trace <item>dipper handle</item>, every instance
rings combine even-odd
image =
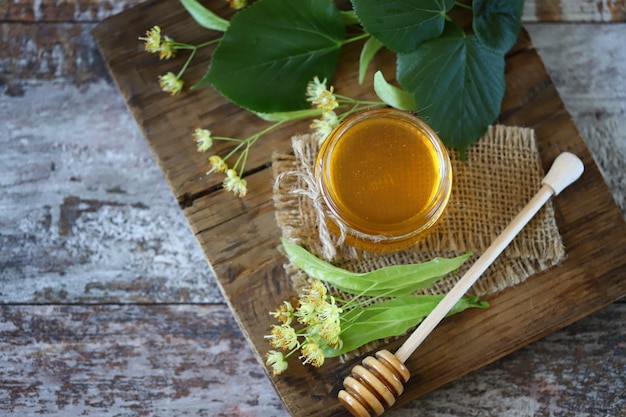
[[[368,357],[363,362],[363,366],[357,365],[350,376],[345,379],[344,384],[345,390],[340,391],[339,398],[342,403],[354,416],[365,417],[382,414],[385,408],[389,408],[403,391],[403,383],[408,381],[410,374],[404,363],[447,314],[456,303],[470,288],[482,274],[493,262],[548,200],[551,196],[556,195],[581,176],[584,169],[583,164],[578,157],[571,153],[565,152],[556,158],[551,168],[542,181],[542,187],[485,251],[433,310],[420,324],[394,355],[384,349],[376,353],[376,358]],[[388,392],[394,393],[391,397]]]
[[[567,152],[562,152],[555,160],[551,168],[542,181],[542,185],[547,185],[551,187],[555,195],[558,195],[564,189],[575,181],[582,175],[584,168],[582,161],[574,154]]]
[[[511,222],[507,226],[441,301],[433,311],[429,314],[395,354],[404,363],[408,358],[452,308],[510,243],[547,201],[550,197],[559,193],[581,176],[584,168],[579,158],[573,154],[565,152],[559,155],[542,181],[543,186]]]

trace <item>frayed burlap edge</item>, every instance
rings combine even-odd
[[[451,152],[453,175],[453,188],[446,212],[436,228],[413,248],[390,254],[371,253],[351,247],[329,232],[326,222],[333,221],[332,215],[325,208],[314,177],[314,165],[318,150],[317,141],[310,134],[292,137],[292,153],[273,153],[272,164],[275,180],[273,197],[277,222],[285,238],[306,248],[315,255],[343,268],[357,272],[364,272],[396,264],[420,263],[436,257],[450,257],[469,252],[474,254],[456,274],[451,274],[423,292],[436,295],[447,292],[540,188],[544,174],[537,149],[535,133],[531,128],[491,126],[482,139],[468,149],[466,162],[461,161],[457,152]],[[518,284],[534,274],[548,269],[564,260],[565,252],[555,220],[553,206],[549,201],[487,270],[470,291],[471,295],[486,296]],[[288,262],[284,267],[298,293],[308,277]]]

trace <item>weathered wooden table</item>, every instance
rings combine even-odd
[[[222,298],[211,271],[122,100],[109,78],[89,32],[98,21],[134,3],[95,0],[74,3],[22,2],[0,4],[3,33],[0,63],[6,93],[0,99],[1,144],[0,165],[0,281],[0,411],[22,415],[283,415],[287,414]],[[417,409],[425,415],[619,415],[625,408],[626,305],[618,302],[394,411],[387,415],[413,415]],[[626,100],[626,55],[620,42],[626,34],[625,24],[527,24],[528,29],[568,109],[598,162],[621,209],[625,210]],[[527,5],[526,21],[567,20],[624,21],[624,3],[596,4],[569,2]],[[623,271],[616,271],[612,279],[624,281]]]

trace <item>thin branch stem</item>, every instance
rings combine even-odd
[[[364,39],[368,37],[370,37],[369,33],[365,33],[358,35],[351,38],[348,38],[343,41],[342,42],[342,46],[350,43]]]
[[[459,7],[464,8],[469,10],[473,10],[473,7],[471,5],[467,4],[457,1],[455,1],[455,5]]]
[[[194,48],[191,53],[189,57],[187,59],[184,65],[179,72],[177,76],[177,79],[181,77],[184,73],[195,55],[197,51],[198,50]]]

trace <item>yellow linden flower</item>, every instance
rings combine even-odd
[[[319,335],[329,347],[338,347],[342,345],[342,342],[340,338],[341,329],[338,323],[323,323],[319,329]]]
[[[175,57],[176,53],[176,49],[174,45],[174,41],[170,38],[168,36],[164,36],[164,39],[160,46],[159,50],[160,54],[159,55],[159,59],[163,60],[164,59],[169,59]]]
[[[284,341],[279,336],[276,332],[278,332],[275,330],[281,328],[278,326],[274,325],[273,327],[272,325],[272,330],[270,335],[265,335],[264,338],[268,340],[272,347],[277,348],[283,348],[283,345]]]
[[[159,26],[153,26],[150,30],[146,31],[146,37],[139,37],[139,40],[142,40],[146,43],[144,44],[146,52],[154,53],[159,52],[161,44],[161,37],[160,32],[161,30]]]
[[[340,317],[342,310],[338,307],[334,303],[326,303],[318,308],[318,315],[320,319],[320,324],[318,331],[319,336],[330,346],[336,347],[342,343],[339,337],[341,332]]]
[[[307,101],[309,101],[319,109],[325,112],[332,112],[339,105],[333,93],[334,89],[332,86],[328,90],[326,86],[326,79],[321,83],[316,75],[313,80],[314,81],[308,83],[306,95],[308,96]]]
[[[314,129],[314,136],[318,139],[318,144],[322,144],[335,127],[339,124],[338,118],[335,112],[333,111],[323,113],[321,119],[315,119],[310,126],[310,128]]]
[[[340,314],[342,313],[342,309],[337,306],[334,302],[334,298],[331,297],[332,302],[330,303],[326,302],[318,306],[317,314],[321,321],[339,322]]]
[[[273,374],[276,376],[281,374],[288,368],[288,364],[283,353],[278,351],[272,350],[267,353],[266,358],[266,365],[272,366]]]
[[[317,305],[320,305],[324,303],[327,292],[326,288],[322,281],[318,280],[312,280],[308,288],[305,289],[305,293],[310,301]]]
[[[212,168],[207,174],[214,172],[220,173],[225,172],[229,169],[226,163],[220,156],[216,155],[213,155],[208,158]]]
[[[318,98],[326,89],[326,78],[322,83],[316,75],[312,81],[307,84],[307,91],[306,89],[307,101],[315,102]]]
[[[291,324],[294,316],[294,308],[289,301],[284,301],[282,305],[274,312],[270,312],[270,314],[284,324],[289,325]]]
[[[228,0],[230,7],[236,10],[239,10],[247,6],[247,0]]]
[[[159,77],[159,84],[162,90],[169,93],[174,96],[179,94],[182,90],[184,84],[182,80],[177,77],[173,72],[169,72],[165,74],[160,76]]]
[[[314,324],[318,322],[318,317],[316,313],[317,303],[314,302],[307,297],[300,298],[300,303],[297,310],[298,321],[303,324]]]
[[[304,344],[301,353],[300,359],[304,359],[302,363],[305,364],[309,363],[315,367],[319,367],[323,365],[325,358],[324,354],[322,350],[319,345],[314,340],[307,338],[306,344]]]
[[[333,87],[331,87],[329,91],[325,91],[321,94],[319,98],[314,104],[316,104],[317,108],[325,112],[330,112],[334,110],[339,105],[333,93]]]
[[[320,333],[320,335],[328,346],[334,348],[341,349],[343,345],[343,341],[339,338],[340,332],[340,328],[338,332],[333,326],[328,328],[323,328]]]
[[[285,350],[292,350],[299,346],[299,343],[295,329],[288,325],[283,324],[279,326],[277,325],[272,326],[271,335],[265,337],[269,339],[273,347],[277,348],[281,348]]]
[[[236,196],[244,197],[247,193],[247,181],[239,177],[237,173],[234,169],[228,169],[226,172],[227,176],[223,182],[223,186],[227,191],[231,191]]]
[[[198,128],[193,132],[193,137],[197,144],[197,149],[199,152],[203,152],[207,150],[211,147],[213,142],[210,130]]]

